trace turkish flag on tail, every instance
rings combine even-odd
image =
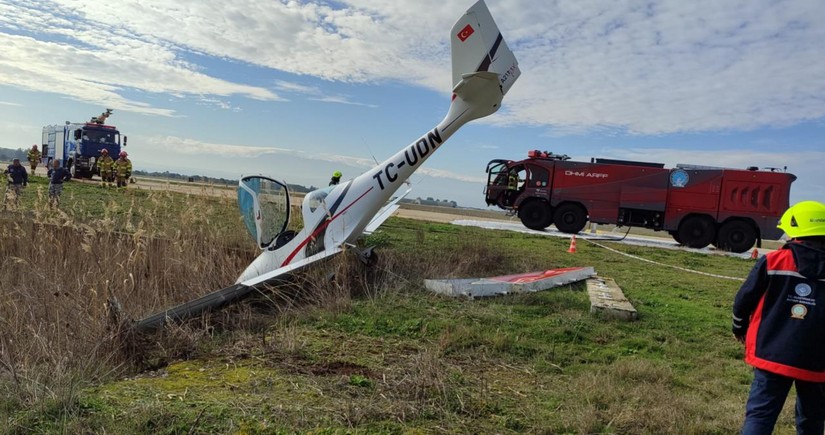
[[[457,35],[458,38],[463,42],[468,38],[474,33],[474,31],[473,27],[469,24],[467,24]]]

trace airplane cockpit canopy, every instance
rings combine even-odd
[[[261,249],[266,249],[274,242],[279,235],[285,231],[289,221],[290,209],[289,191],[286,184],[263,176],[246,176],[239,181],[238,194],[238,205],[246,228]]]
[[[336,186],[333,185],[310,192],[305,196],[304,201],[302,206],[304,210],[308,210],[310,213],[314,213],[318,207],[322,207],[321,208],[325,207],[325,199],[329,194]]]

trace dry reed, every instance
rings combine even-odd
[[[154,193],[138,200],[104,203],[103,212],[94,218],[77,218],[91,204],[64,200],[65,211],[48,209],[41,188],[32,209],[0,215],[0,326],[0,399],[0,409],[12,410],[36,406],[71,405],[80,387],[112,376],[134,367],[124,353],[118,338],[130,318],[135,319],[231,283],[254,254],[253,250],[227,244],[227,225],[210,223],[221,204],[195,197]],[[176,210],[174,218],[169,217],[173,206]]]

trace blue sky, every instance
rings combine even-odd
[[[116,110],[110,121],[129,137],[128,150],[136,168],[229,177],[258,173],[305,185],[324,186],[335,169],[350,179],[431,129],[447,112],[450,94],[449,29],[472,1],[430,0],[402,2],[388,0],[181,2],[146,0],[113,2],[0,0],[0,146],[17,148],[39,143],[42,125],[84,121],[108,107]],[[456,200],[463,206],[482,207],[485,163],[494,158],[521,159],[531,149],[549,150],[583,160],[598,157],[735,167],[784,167],[799,177],[792,187],[792,202],[809,199],[825,201],[825,53],[825,4],[818,0],[764,1],[604,1],[488,0],[488,4],[523,72],[496,115],[465,126],[411,178],[414,196]]]

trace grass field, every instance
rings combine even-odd
[[[66,185],[62,212],[46,209],[43,178],[29,186],[20,211],[3,213],[0,222],[0,323],[0,425],[3,433],[518,433],[734,433],[739,429],[751,375],[738,344],[730,335],[730,307],[739,283],[657,266],[620,256],[580,240],[577,254],[567,254],[567,240],[392,218],[365,242],[380,245],[378,266],[367,271],[348,253],[309,271],[289,287],[268,290],[242,306],[171,328],[156,336],[133,338],[119,315],[135,319],[231,283],[256,251],[242,229],[233,200],[179,194],[109,189],[78,183]],[[593,266],[600,275],[614,278],[640,313],[638,322],[626,323],[591,315],[583,283],[534,294],[469,301],[436,296],[423,289],[423,278],[466,278],[523,272],[568,266]],[[655,261],[723,275],[744,277],[752,265],[749,260],[612,244],[613,248]],[[775,433],[793,433],[790,402]],[[113,298],[120,302],[122,310],[111,310]]]

